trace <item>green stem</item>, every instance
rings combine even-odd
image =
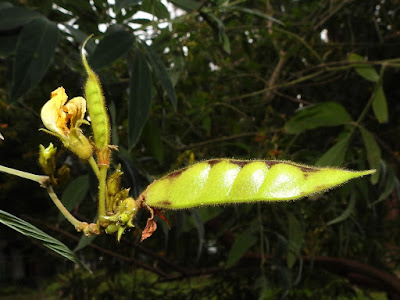
[[[100,179],[100,173],[99,168],[93,156],[91,156],[88,160],[88,161],[94,172],[97,178]]]
[[[109,166],[107,165],[100,165],[99,168],[99,191],[98,216],[101,221],[101,217],[106,215],[106,187],[107,171]]]
[[[52,186],[50,185],[46,187],[46,189],[49,195],[53,202],[66,219],[72,224],[75,228],[80,229],[82,228],[83,224],[72,215],[65,207],[58,198],[54,191]]]
[[[42,186],[45,186],[47,180],[48,182],[49,178],[48,176],[38,175],[10,168],[0,165],[0,172],[2,172],[17,176],[23,178],[37,182]]]

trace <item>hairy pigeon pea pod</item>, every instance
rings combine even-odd
[[[102,149],[109,146],[110,140],[110,123],[106,107],[103,93],[100,82],[96,74],[90,67],[85,56],[83,51],[86,44],[90,37],[83,43],[82,49],[82,61],[88,77],[84,87],[86,101],[87,101],[88,110],[92,127],[93,134],[95,143],[98,149]]]
[[[262,201],[280,201],[297,199],[335,187],[351,179],[374,173],[376,170],[358,171],[353,171],[336,168],[318,168],[286,161],[262,160],[252,160],[248,161],[228,159],[215,159],[198,163],[171,173],[152,183],[142,194],[141,198],[148,206],[157,208],[178,209],[190,208],[199,206]]]

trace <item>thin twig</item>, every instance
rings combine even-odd
[[[61,202],[55,193],[52,186],[50,185],[49,184],[46,188],[47,191],[51,199],[58,209],[62,214],[74,227],[78,229],[82,229],[82,222],[81,222],[74,217],[65,207]]]
[[[274,86],[277,81],[279,77],[283,67],[286,61],[286,54],[285,52],[281,50],[279,54],[279,58],[278,62],[273,71],[267,85],[267,88],[270,88]],[[267,101],[270,100],[273,94],[272,90],[267,90],[266,95],[265,93],[265,98]]]
[[[168,144],[168,145],[177,150],[185,150],[204,146],[210,144],[222,142],[239,138],[250,136],[254,136],[260,133],[258,132],[247,132],[239,134],[230,136],[225,136],[207,140],[202,142],[189,144],[190,145],[182,145],[178,146],[168,140],[164,138],[161,139]]]
[[[284,94],[277,91],[274,91],[274,95],[275,94],[279,96],[287,99],[291,101],[307,105],[311,105],[314,103],[304,100],[289,96],[289,95]]]
[[[314,25],[313,29],[314,31],[318,29],[318,28],[324,24],[333,16],[339,11],[342,7],[352,1],[350,0],[344,0],[342,1],[337,1],[339,2],[338,6],[337,6],[329,11],[323,19],[319,21],[316,25]]]

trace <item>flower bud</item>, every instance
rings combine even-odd
[[[58,169],[57,170],[57,184],[60,185],[65,183],[69,180],[70,176],[70,170],[68,166],[66,165],[64,165]]]
[[[118,193],[120,189],[120,185],[123,173],[120,168],[122,167],[119,165],[115,172],[108,177],[107,180],[107,190],[110,196],[114,196]]]
[[[56,167],[55,157],[57,149],[56,146],[55,148],[51,142],[50,145],[46,148],[45,149],[43,145],[39,145],[39,163],[41,167],[45,174],[49,176],[53,176],[55,171]]]
[[[76,155],[81,159],[84,160],[88,160],[93,154],[93,148],[89,141],[80,129],[74,129],[71,129],[68,141],[64,142],[64,146]]]

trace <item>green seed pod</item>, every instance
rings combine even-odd
[[[90,67],[84,54],[84,48],[87,42],[91,37],[91,35],[84,43],[82,47],[82,61],[88,76],[87,80],[84,87],[85,95],[86,99],[95,142],[97,148],[101,149],[109,145],[110,141],[110,123],[100,82],[97,76]]]
[[[206,205],[213,205],[246,202],[294,200],[335,187],[351,179],[374,173],[376,170],[360,171],[352,171],[335,168],[317,168],[286,161],[249,161],[225,159],[215,159],[198,163],[188,167],[171,173],[149,185],[141,197],[150,207],[176,209],[189,208]]]

